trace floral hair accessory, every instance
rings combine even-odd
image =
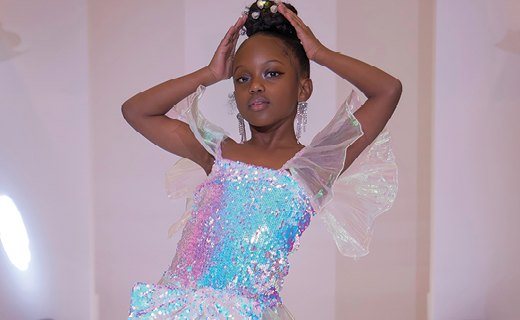
[[[252,13],[251,16],[252,18],[256,20],[257,19],[259,18],[260,14],[260,12],[256,11]]]
[[[270,11],[273,13],[277,13],[278,11],[278,7],[277,5],[273,5],[270,7]]]

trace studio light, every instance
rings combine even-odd
[[[11,262],[19,269],[23,271],[27,270],[28,268],[31,257],[29,249],[29,239],[21,215],[13,201],[8,196],[0,196],[0,238],[4,248]]]

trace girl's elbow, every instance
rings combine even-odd
[[[388,90],[390,95],[397,97],[398,100],[402,93],[402,84],[400,80],[394,78],[391,85],[390,84]]]
[[[138,93],[123,103],[121,107],[121,110],[123,117],[126,121],[130,123],[131,121],[139,116],[139,111],[141,110],[139,97],[140,93]]]
[[[389,102],[395,102],[396,105],[399,100],[402,92],[402,85],[401,81],[393,77],[389,77],[378,89],[378,91],[374,94],[385,100]],[[369,98],[371,96],[366,96]]]
[[[402,92],[402,84],[400,80],[394,78],[392,82],[388,84],[388,85],[386,89],[386,95],[388,99],[392,101],[392,103],[391,104],[395,106],[394,108],[396,107],[400,99]]]
[[[132,124],[137,117],[137,115],[135,111],[136,109],[132,103],[128,100],[121,106],[121,110],[123,118],[130,124]]]
[[[130,116],[130,104],[129,106],[128,101],[126,101],[121,107],[121,112],[124,119],[128,122],[128,120]]]

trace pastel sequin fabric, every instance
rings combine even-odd
[[[140,283],[136,283],[132,292],[132,299],[133,303],[129,319],[178,319],[262,319],[262,315],[263,307],[257,302],[240,295],[235,292],[220,289],[206,288],[195,290],[176,289],[170,286]]]
[[[353,114],[361,107],[361,102],[354,90],[349,96],[326,127],[314,137],[311,143],[284,165],[283,169],[289,170],[293,178],[306,192],[313,208],[322,219],[343,255],[357,259],[368,254],[370,241],[373,233],[373,223],[375,218],[392,207],[398,191],[397,168],[391,147],[392,141],[390,134],[386,129],[363,151],[346,171],[341,174],[348,147],[363,135],[362,127]],[[216,156],[217,147],[228,136],[223,129],[214,125],[203,116],[198,108],[198,103],[205,90],[205,86],[199,86],[198,90],[174,107],[178,114],[175,118],[187,122],[197,139],[211,155]],[[190,200],[187,190],[192,190],[203,181],[193,175],[198,170],[200,175],[201,168],[184,158],[167,172],[166,188],[170,198],[178,198],[185,197]],[[170,235],[181,229],[192,215],[189,208],[180,219],[170,229]],[[173,179],[174,175],[180,178]]]
[[[356,259],[367,254],[372,233],[374,219],[392,206],[397,193],[397,169],[391,147],[391,137],[385,129],[345,172],[341,173],[348,147],[363,134],[360,124],[352,114],[362,105],[354,91],[338,110],[334,118],[305,148],[286,163],[281,170],[274,170],[221,158],[220,145],[228,136],[224,131],[204,118],[197,106],[205,88],[201,87],[175,107],[175,118],[188,123],[196,138],[216,160],[208,178],[200,166],[187,159],[180,159],[166,174],[166,188],[169,199],[187,198],[186,212],[169,230],[170,236],[179,230],[184,230],[176,254],[169,269],[165,272],[158,285],[138,283],[134,286],[129,319],[294,319],[281,302],[280,295],[284,278],[289,272],[288,255],[298,248],[299,238],[315,213],[321,217],[342,254]]]
[[[201,315],[203,319],[236,314],[241,318],[261,319],[264,308],[270,309],[281,305],[280,292],[289,269],[288,255],[298,246],[300,236],[308,226],[314,212],[304,191],[286,170],[275,170],[220,158],[220,148],[212,172],[206,181],[197,188],[193,200],[192,217],[186,224],[174,258],[170,267],[164,274],[160,285],[137,284],[133,291],[131,318],[149,314],[151,319],[159,319],[168,315],[179,315],[171,319],[189,319],[179,314]]]

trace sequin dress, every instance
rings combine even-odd
[[[352,114],[359,104],[353,95],[338,112],[333,120],[315,139],[278,170],[257,166],[222,158],[220,147],[227,136],[224,131],[207,121],[197,109],[197,103],[205,89],[201,87],[177,107],[178,118],[188,123],[197,138],[215,158],[211,173],[206,177],[197,165],[186,159],[181,159],[167,174],[167,191],[170,198],[187,197],[187,209],[181,219],[172,226],[170,233],[183,229],[174,258],[158,284],[136,283],[133,290],[129,319],[294,319],[283,305],[280,296],[284,278],[289,272],[288,256],[297,249],[300,237],[315,214],[320,214],[342,253],[353,258],[367,254],[373,219],[392,205],[397,190],[396,169],[388,135],[385,131],[358,161],[363,163],[348,174],[339,176],[344,160],[346,148],[362,134],[361,127]],[[346,208],[343,198],[351,200],[351,204]],[[334,194],[341,194],[340,201],[335,200]]]

